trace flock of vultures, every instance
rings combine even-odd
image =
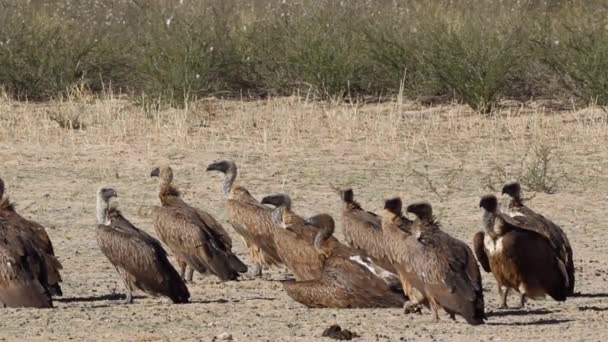
[[[473,236],[473,252],[466,243],[451,236],[434,216],[431,205],[426,202],[412,203],[404,209],[400,197],[386,200],[381,215],[367,211],[355,200],[352,189],[337,190],[343,203],[342,222],[346,244],[334,238],[334,219],[326,213],[305,219],[294,212],[288,194],[269,195],[258,202],[244,186],[236,186],[237,166],[233,161],[225,160],[210,164],[206,170],[224,173],[223,191],[230,223],[249,248],[253,274],[260,277],[264,268],[285,265],[296,279],[282,281],[285,292],[294,300],[311,308],[377,308],[402,307],[408,312],[418,312],[425,307],[430,309],[434,320],[440,319],[438,313],[442,308],[453,320],[457,314],[474,326],[485,321],[482,280],[478,264],[496,278],[502,307],[507,307],[507,297],[510,290],[518,291],[523,307],[527,298],[538,299],[547,295],[560,302],[573,294],[574,280],[573,254],[566,235],[560,227],[523,204],[520,184],[513,180],[504,185],[500,205],[496,195],[484,195],[480,200],[482,229]],[[232,237],[212,215],[185,202],[173,183],[173,171],[168,165],[153,169],[150,175],[160,179],[160,206],[154,207],[152,214],[156,234],[173,255],[179,267],[179,273],[169,260],[167,252],[159,240],[133,225],[120,212],[112,199],[118,196],[116,189],[102,186],[97,193],[97,221],[96,236],[99,247],[123,280],[127,293],[125,303],[133,303],[132,293],[136,288],[153,296],[165,296],[175,303],[189,303],[190,294],[186,284],[192,281],[194,271],[215,276],[224,281],[237,280],[249,267],[232,252]],[[6,307],[52,308],[52,296],[62,296],[60,272],[62,268],[44,227],[19,215],[5,193],[4,183],[0,180],[0,304]]]

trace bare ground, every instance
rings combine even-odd
[[[226,331],[237,341],[307,341],[321,339],[322,330],[335,323],[360,335],[359,341],[433,340],[500,341],[537,340],[608,341],[608,246],[603,238],[608,190],[608,117],[599,109],[554,111],[539,103],[525,108],[507,107],[492,117],[478,115],[459,105],[428,108],[401,102],[359,106],[308,102],[294,97],[255,102],[202,101],[187,109],[146,112],[118,98],[97,99],[82,95],[65,102],[40,105],[0,101],[0,171],[21,213],[46,225],[64,267],[64,297],[55,301],[55,310],[3,309],[0,339],[37,341],[56,340],[134,340],[138,341],[209,340]],[[379,212],[384,198],[400,194],[406,202],[422,199],[432,201],[446,231],[468,242],[479,228],[478,197],[507,178],[520,177],[537,190],[545,186],[558,193],[531,192],[530,205],[563,226],[574,247],[578,296],[560,304],[551,300],[531,301],[525,309],[499,310],[494,277],[484,274],[488,324],[476,328],[442,315],[440,323],[431,323],[431,315],[404,315],[400,309],[356,310],[308,309],[289,299],[283,291],[280,280],[290,277],[285,269],[269,269],[261,280],[245,276],[241,281],[221,283],[213,277],[197,277],[191,287],[193,304],[173,305],[166,300],[139,293],[133,306],[115,304],[123,290],[118,276],[98,249],[95,240],[95,192],[98,186],[111,183],[119,190],[121,208],[133,223],[154,235],[149,212],[158,202],[156,181],[147,177],[152,166],[169,161],[175,170],[176,182],[190,203],[208,210],[225,223],[219,175],[204,172],[207,164],[217,159],[232,158],[242,167],[239,182],[258,197],[275,192],[287,192],[293,196],[295,210],[304,215],[329,211],[339,221],[339,199],[329,185],[352,186],[364,207]],[[237,253],[248,263],[248,256],[241,240],[235,237]],[[68,121],[84,123],[84,129],[61,128]]]

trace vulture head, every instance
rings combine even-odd
[[[498,202],[497,197],[491,194],[489,194],[481,197],[479,204],[479,207],[484,209],[487,212],[491,213],[495,213],[498,209]]]
[[[224,160],[215,162],[208,165],[206,171],[218,171],[224,173],[225,177],[223,187],[223,192],[227,195],[231,192],[234,182],[237,176],[237,167],[235,162],[231,160]]]
[[[483,207],[482,223],[486,231],[490,233],[494,233],[494,225],[498,211],[498,201],[495,195],[489,194],[481,197],[479,205],[482,209]]]
[[[291,205],[292,203],[290,198],[289,195],[283,193],[279,193],[279,194],[270,195],[263,198],[261,201],[262,204],[269,204],[275,207],[279,207],[282,206],[288,209],[291,209]]]
[[[328,214],[319,214],[314,216],[307,219],[305,223],[316,226],[320,228],[319,232],[316,235],[314,241],[314,246],[317,250],[321,250],[321,246],[324,241],[328,239],[333,235],[335,228],[335,222],[332,217]]]
[[[335,222],[331,215],[323,213],[322,214],[318,214],[308,218],[304,220],[305,223],[322,229],[328,229],[332,231],[332,235],[335,228]]]
[[[173,181],[173,173],[172,168],[168,165],[162,165],[162,166],[154,168],[150,173],[150,177],[159,177],[161,181],[161,182],[169,184]]]
[[[217,171],[221,172],[225,174],[232,173],[236,174],[237,172],[237,167],[234,161],[230,160],[223,160],[221,161],[215,162],[208,165],[206,171]]]
[[[428,202],[416,202],[411,204],[407,207],[406,211],[413,214],[421,221],[429,223],[433,221],[433,212],[431,204]]]
[[[384,210],[391,215],[397,217],[402,215],[402,203],[401,198],[397,197],[395,198],[389,199],[385,201]]]
[[[109,208],[109,203],[111,198],[118,197],[117,192],[113,188],[105,186],[101,186],[97,191],[97,222],[100,224],[106,224],[107,212]]]
[[[503,185],[502,190],[502,194],[505,195],[505,194],[515,200],[520,200],[521,198],[521,187],[520,183],[516,180],[511,180]]]

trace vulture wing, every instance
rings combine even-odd
[[[189,213],[175,207],[164,206],[162,207],[157,207],[153,209],[153,219],[155,223],[155,228],[159,236],[168,246],[171,250],[199,272],[203,273],[208,269],[222,280],[234,280],[238,278],[238,272],[232,268],[228,252],[232,254],[226,247],[221,239],[197,219],[193,218]]]
[[[333,257],[327,260],[323,274],[320,279],[299,282],[289,281],[283,283],[284,289],[291,298],[309,307],[320,308],[364,308],[387,307],[402,307],[405,301],[403,295],[395,293],[380,279],[355,262],[339,257]]]
[[[484,243],[485,233],[480,231],[475,234],[473,240],[473,245],[476,257],[479,262],[484,270],[486,272],[490,273],[491,271],[488,255],[486,253]]]
[[[39,279],[46,276],[44,268],[40,269],[44,261],[42,255],[38,253],[34,247],[19,237],[11,234],[7,225],[0,223],[0,304],[10,307],[19,307],[48,308],[52,307],[52,301],[49,293],[45,287],[45,279]]]
[[[98,225],[97,232],[97,239],[100,249],[113,265],[126,271],[134,280],[134,284],[140,289],[154,296],[161,295],[167,296],[175,303],[187,303],[190,296],[188,289],[179,275],[168,259],[165,251],[157,240],[143,231],[136,228],[121,215],[113,215],[110,225]]]

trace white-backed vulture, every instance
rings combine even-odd
[[[52,308],[52,302],[51,296],[47,288],[48,287],[44,257],[38,250],[31,241],[24,237],[12,227],[7,220],[0,218],[0,307],[7,307]]]
[[[247,272],[247,266],[232,252],[229,241],[222,235],[226,232],[222,229],[223,233],[218,232],[219,223],[209,214],[190,206],[181,199],[179,191],[172,185],[173,177],[172,169],[167,165],[153,169],[151,177],[160,177],[160,191],[159,196],[162,206],[153,208],[152,212],[155,230],[160,239],[165,243],[174,254],[180,265],[181,277],[185,277],[186,265],[203,274],[208,270],[222,280],[236,280],[240,273]]]
[[[556,224],[542,215],[537,213],[525,205],[522,195],[520,183],[516,181],[509,181],[502,187],[502,194],[509,198],[505,206],[501,208],[507,214],[516,222],[519,227],[537,232],[547,238],[550,242],[552,246],[557,252],[559,257],[565,265],[568,275],[568,294],[572,296],[574,292],[575,276],[575,271],[573,259],[573,252],[567,236],[560,226]]]
[[[238,172],[236,164],[230,160],[217,161],[207,166],[207,171],[217,171],[222,172],[225,176],[223,184],[223,191],[227,200],[226,205],[230,222],[233,227],[242,237],[249,249],[251,258],[255,266],[254,275],[261,276],[262,272],[264,266],[268,267],[282,265],[281,259],[277,252],[273,237],[274,226],[271,219],[271,209],[263,205],[252,196],[246,188],[239,186],[233,186]]]
[[[123,281],[127,292],[125,303],[129,304],[133,302],[132,293],[135,289],[139,289],[153,296],[161,295],[169,298],[175,303],[188,303],[190,294],[183,280],[169,261],[167,255],[160,242],[145,232],[132,225],[115,207],[110,207],[110,199],[117,196],[116,190],[108,187],[101,187],[97,193],[97,222],[96,237],[99,248],[116,269]]]
[[[36,222],[26,219],[16,212],[14,204],[10,200],[8,196],[4,194],[5,189],[5,185],[2,179],[0,179],[0,218],[7,220],[8,224],[20,230],[21,234],[25,234],[30,241],[43,253],[48,281],[48,289],[51,295],[59,296],[63,295],[60,283],[62,280],[60,272],[62,265],[55,256],[52,243],[44,227]]]
[[[322,273],[324,259],[314,247],[314,240],[320,229],[316,223],[320,219],[316,216],[305,219],[295,213],[291,210],[292,201],[287,194],[275,194],[263,198],[261,203],[273,205],[279,209],[282,217],[281,224],[277,225],[273,235],[277,250],[282,260],[289,270],[293,272],[297,281],[318,279]],[[332,235],[325,240],[324,245],[326,249],[331,250],[333,254],[338,254],[349,257],[355,257],[360,262],[364,262],[367,267],[397,292],[401,292],[400,280],[396,274],[383,268],[375,259],[370,257],[363,251],[348,246],[340,242]],[[274,218],[273,222],[278,221]]]
[[[354,248],[359,249],[375,259],[380,266],[391,272],[396,273],[396,272],[386,253],[383,234],[381,225],[382,221],[381,217],[372,212],[364,210],[358,202],[354,200],[354,194],[352,189],[337,190],[344,203],[342,214],[343,233],[347,244]]]
[[[526,298],[538,299],[543,298],[547,294],[557,301],[565,301],[568,293],[568,278],[566,268],[556,252],[545,237],[533,231],[521,228],[511,218],[500,211],[497,198],[493,195],[486,195],[481,198],[479,206],[483,208],[482,221],[483,231],[477,232],[474,238],[474,249],[478,259],[486,272],[492,272],[496,280],[501,296],[501,308],[506,308],[509,289],[514,289],[521,294],[521,306],[524,306]]]
[[[485,317],[483,291],[481,275],[474,254],[467,244],[451,236],[442,230],[440,224],[433,215],[432,206],[427,202],[417,202],[408,206],[406,211],[417,216],[417,220],[413,223],[414,235],[417,241],[411,266],[422,282],[424,286],[423,290],[435,315],[435,319],[438,319],[438,307],[443,308],[453,319],[455,314],[462,316],[470,325],[482,324]]]
[[[414,271],[411,265],[414,261],[417,241],[413,233],[413,222],[402,215],[402,203],[400,198],[386,200],[382,214],[382,227],[384,240],[386,249],[386,253],[397,272],[405,294],[410,300],[404,307],[406,312],[419,311],[419,307],[422,305],[428,306],[429,304],[424,291],[424,287],[422,281]]]
[[[405,303],[405,299],[401,291],[396,291],[374,272],[378,270],[370,267],[369,260],[358,254],[349,253],[340,248],[334,248],[335,244],[328,241],[332,236],[335,226],[333,218],[325,213],[311,218],[309,222],[319,228],[313,240],[313,246],[317,252],[322,262],[321,273],[318,278],[304,281],[292,280],[284,281],[283,286],[288,296],[307,307],[316,308],[360,308],[401,307]],[[280,206],[273,213],[274,222],[278,225],[286,225],[282,218],[283,211]],[[294,248],[307,245],[311,242],[301,238],[298,243],[294,243]]]

